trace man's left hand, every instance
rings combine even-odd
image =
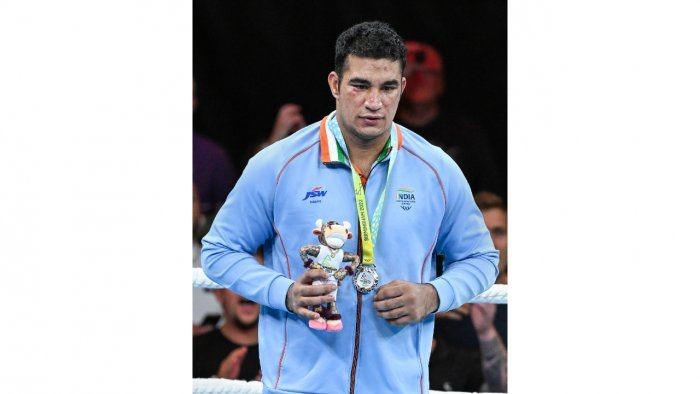
[[[400,326],[420,321],[438,308],[438,297],[436,289],[431,284],[420,284],[399,280],[395,280],[380,287],[374,299],[374,306],[379,316],[385,319],[392,325]]]

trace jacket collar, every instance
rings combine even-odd
[[[320,124],[320,130],[319,128],[321,154],[320,159],[323,164],[348,164],[347,160],[339,147],[333,134],[326,126],[326,123],[330,115],[323,118]],[[387,144],[378,157],[378,161],[381,161],[387,158],[390,146],[390,140],[388,140]],[[402,132],[401,128],[395,123],[393,123],[397,130],[398,143],[397,144],[399,150],[401,149],[403,141]]]

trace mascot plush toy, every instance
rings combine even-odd
[[[306,245],[299,250],[305,268],[312,269],[322,269],[330,275],[326,280],[313,280],[312,285],[335,284],[339,287],[342,280],[347,275],[353,275],[354,271],[360,265],[360,258],[355,254],[343,251],[342,247],[348,239],[352,238],[353,234],[349,231],[351,226],[346,220],[342,224],[334,221],[323,223],[322,219],[317,219],[313,234],[318,236],[320,245]],[[337,287],[332,293],[333,301],[324,305],[313,306],[313,310],[321,316],[317,319],[309,321],[309,326],[316,330],[339,331],[343,327],[340,315],[336,306]],[[350,262],[350,265],[340,266],[345,262]]]

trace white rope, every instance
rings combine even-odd
[[[507,304],[507,285],[499,284],[494,284],[491,288],[473,298],[473,299],[468,302],[472,303],[484,303],[503,304]]]
[[[213,281],[204,274],[202,268],[193,268],[193,277],[192,279],[193,283],[193,287],[198,288],[202,288],[217,289],[224,288],[224,287]]]
[[[258,394],[262,393],[262,382],[256,381],[250,381],[222,379],[213,378],[209,379],[195,378],[193,381],[193,394]]]
[[[250,381],[250,382],[239,380],[220,379],[216,378],[207,379],[195,378],[193,381],[193,394],[261,394],[263,386],[261,382],[257,381]],[[444,391],[429,390],[429,394],[435,394],[446,393]],[[458,392],[449,392],[452,394],[474,394],[476,393]]]
[[[507,285],[495,284],[489,289],[473,298],[470,302],[475,303],[507,304]],[[197,288],[206,288],[215,289],[224,288],[224,287],[213,281],[206,276],[201,268],[193,268],[193,286]]]

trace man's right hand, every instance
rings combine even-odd
[[[286,306],[289,311],[303,317],[314,320],[320,317],[319,314],[308,309],[308,306],[319,305],[332,302],[334,298],[329,294],[338,287],[334,284],[312,285],[313,280],[328,278],[328,274],[322,269],[313,269],[305,271],[289,288],[286,297]]]

